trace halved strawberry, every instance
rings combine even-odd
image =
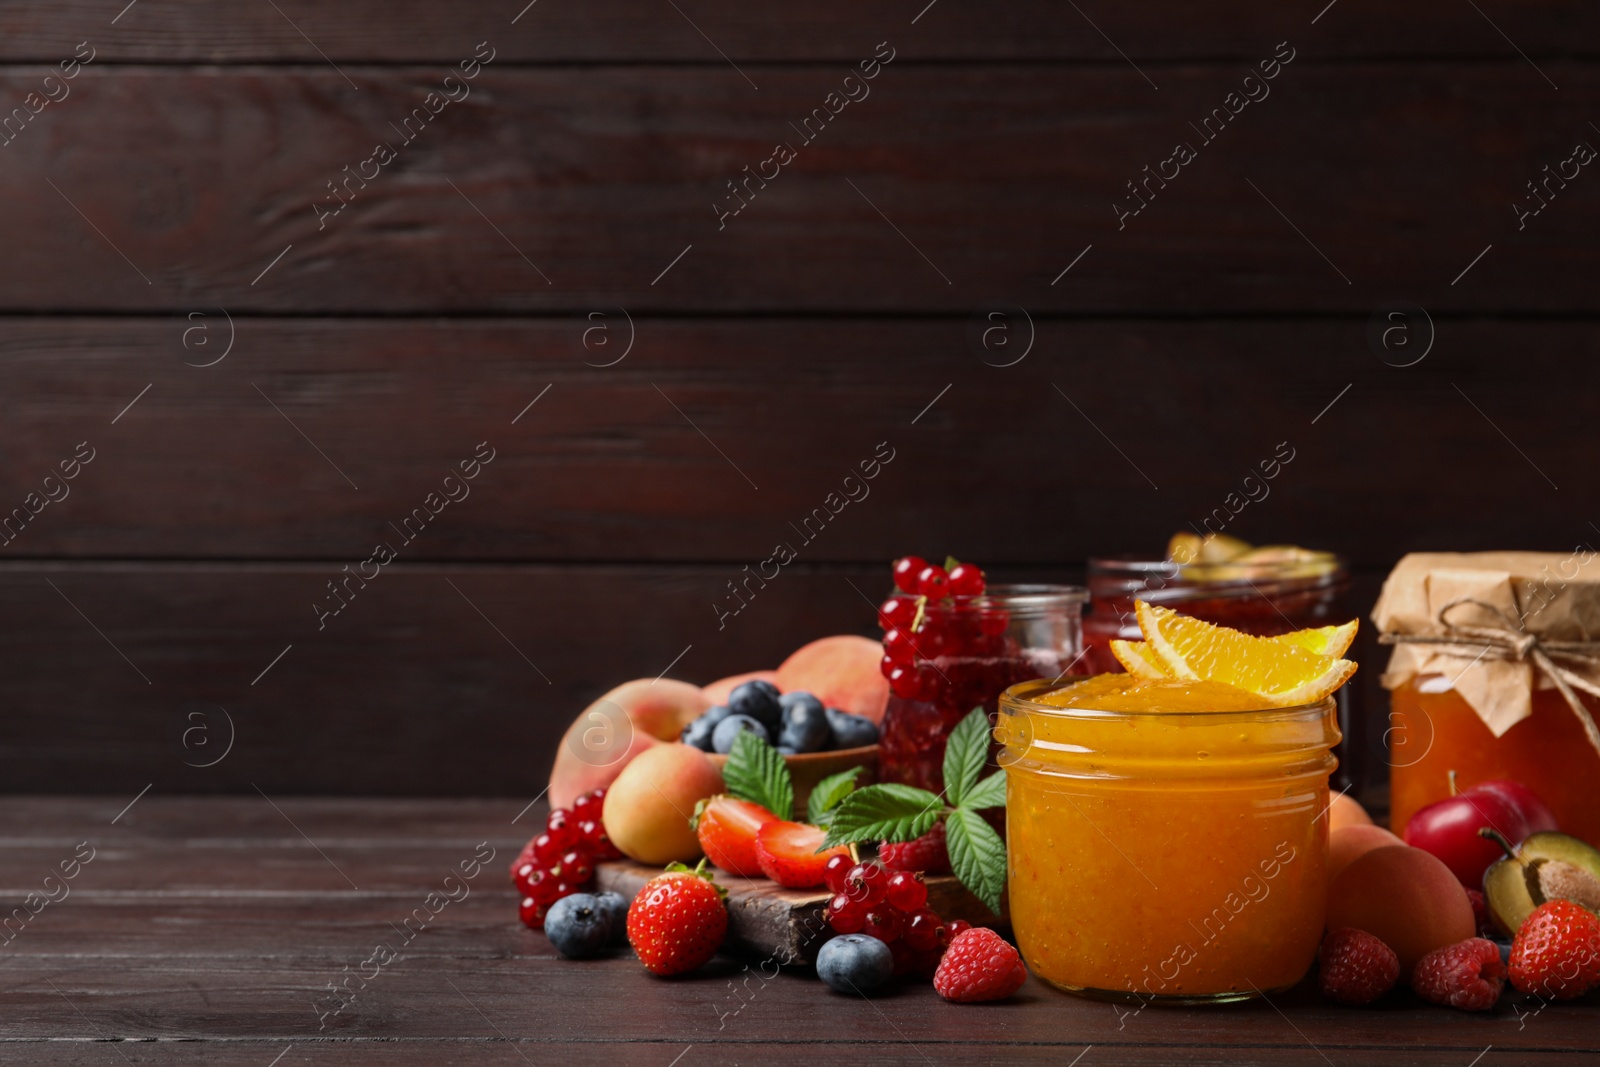
[[[746,877],[761,877],[763,873],[757,855],[756,844],[757,832],[766,824],[777,821],[777,816],[754,802],[727,795],[718,795],[702,801],[696,807],[694,821],[699,844],[708,859],[717,867],[730,873]]]
[[[819,826],[776,820],[761,827],[757,833],[756,850],[760,869],[769,878],[788,888],[809,888],[824,885],[824,866],[832,856],[840,854],[848,855],[848,848],[841,846],[818,853],[826,834]]]

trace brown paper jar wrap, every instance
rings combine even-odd
[[[1569,554],[1521,552],[1407,554],[1388,576],[1372,615],[1382,642],[1395,647],[1381,682],[1392,691],[1418,675],[1439,674],[1450,677],[1452,686],[1497,738],[1531,713],[1534,688],[1557,688],[1583,724],[1591,744],[1600,752],[1600,728],[1577,694],[1581,690],[1600,697],[1600,557],[1586,545]]]

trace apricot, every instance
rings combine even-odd
[[[777,670],[775,683],[782,692],[804,691],[812,693],[827,705],[868,718],[875,723],[882,722],[890,688],[879,667],[884,653],[879,642],[855,635],[837,635],[818,639],[803,646],[788,657]]]
[[[722,678],[703,687],[703,691],[712,705],[726,705],[733,689],[747,681],[763,680],[776,685],[777,672],[770,670],[760,670]]]
[[[1373,821],[1362,805],[1348,794],[1341,793],[1333,795],[1328,814],[1330,831],[1335,831],[1343,827],[1357,825],[1372,825]]]
[[[1378,848],[1405,844],[1401,839],[1386,829],[1369,824],[1358,824],[1339,827],[1330,834],[1327,867],[1329,883],[1347,866],[1361,855]]]
[[[608,788],[603,807],[603,825],[612,843],[626,855],[642,863],[664,865],[673,861],[691,861],[702,854],[691,820],[697,802],[724,791],[724,781],[718,768],[703,751],[680,742],[651,746],[631,760]]]
[[[617,686],[590,704],[567,729],[559,744],[549,782],[548,798],[553,807],[567,807],[580,794],[610,785],[636,756],[664,742],[676,742],[684,726],[712,706],[699,686],[666,678],[633,680]]]
[[[1443,861],[1420,849],[1401,844],[1376,848],[1352,860],[1331,883],[1328,896],[1327,924],[1330,929],[1350,927],[1371,933],[1389,945],[1398,955],[1403,977],[1409,974],[1419,959],[1431,951],[1475,936],[1474,911],[1464,888]]]

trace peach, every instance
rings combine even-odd
[[[1327,867],[1328,879],[1330,883],[1343,869],[1360,856],[1377,848],[1405,844],[1401,839],[1386,829],[1369,824],[1339,826],[1330,834]]]
[[[712,706],[699,686],[664,678],[635,680],[618,685],[588,706],[568,729],[559,744],[549,782],[548,798],[552,807],[568,807],[579,794],[610,785],[636,756],[664,742],[676,741],[684,726]]]
[[[808,691],[828,705],[865,717],[876,723],[882,721],[890,689],[879,668],[884,653],[879,642],[855,635],[837,635],[818,639],[803,646],[787,658],[777,670],[775,683],[782,692]]]
[[[1329,886],[1327,921],[1329,929],[1356,928],[1375,935],[1391,947],[1399,957],[1402,976],[1408,976],[1418,960],[1429,952],[1475,936],[1474,911],[1464,888],[1445,864],[1430,853],[1403,844],[1376,848],[1351,861]]]
[[[1329,810],[1329,822],[1330,832],[1347,826],[1360,825],[1372,825],[1373,821],[1362,805],[1348,794],[1340,793],[1333,796]]]
[[[659,744],[638,754],[609,785],[603,809],[603,825],[610,840],[627,856],[645,864],[664,865],[673,861],[691,861],[702,854],[698,839],[690,821],[698,801],[725,791],[722,774],[703,751],[681,743]]]
[[[746,682],[759,680],[763,680],[776,685],[777,672],[769,670],[761,670],[731,676],[720,679],[702,688],[712,705],[725,705],[733,689]]]

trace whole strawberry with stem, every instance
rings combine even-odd
[[[1524,921],[1516,934],[1510,954],[1509,969],[1511,982],[1518,991],[1556,1000],[1574,999],[1600,986],[1600,916],[1571,901],[1553,900],[1539,906]]]
[[[679,863],[671,864],[664,873],[647,882],[629,907],[626,924],[628,940],[648,971],[665,977],[697,969],[713,957],[725,938],[728,922],[724,888],[716,884],[703,861],[692,870]]]

